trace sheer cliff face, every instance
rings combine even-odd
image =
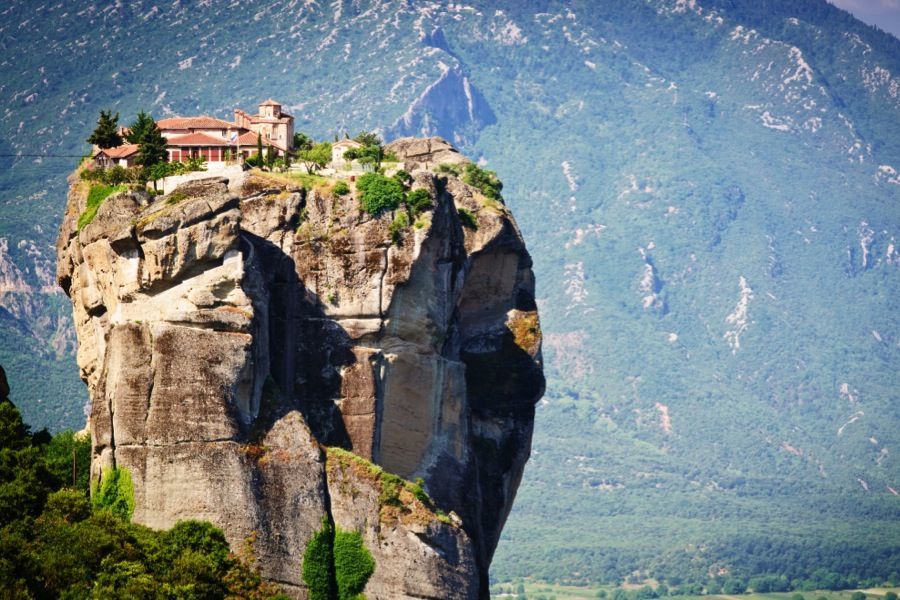
[[[222,527],[235,548],[252,535],[263,575],[302,597],[301,562],[306,543],[325,517],[343,529],[360,530],[377,564],[365,591],[371,597],[487,597],[487,569],[529,453],[535,404],[544,390],[531,261],[514,221],[504,205],[492,202],[454,176],[431,172],[435,164],[465,160],[442,140],[398,140],[391,147],[414,177],[413,188],[429,189],[435,205],[392,242],[389,213],[376,219],[360,211],[355,195],[334,196],[328,183],[308,191],[268,175],[247,173],[240,182],[211,178],[187,184],[150,204],[144,195],[126,192],[107,198],[93,221],[77,232],[75,223],[85,204],[83,184],[73,182],[58,246],[59,282],[72,299],[79,344],[78,362],[92,398],[93,478],[100,479],[111,466],[128,468],[135,485],[135,521],[165,528],[184,518],[207,519]],[[422,478],[435,506],[427,506],[411,496],[401,511],[383,507],[377,470],[336,462],[328,446],[342,447],[406,479]],[[461,223],[459,209],[475,214],[476,227]],[[452,515],[438,519],[435,507]]]

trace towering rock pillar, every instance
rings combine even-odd
[[[509,210],[454,175],[434,172],[435,164],[468,162],[441,139],[399,140],[390,147],[414,176],[412,188],[428,190],[432,206],[399,232],[392,213],[374,217],[361,211],[355,194],[335,195],[334,182],[324,178],[313,190],[296,187],[288,179],[251,171],[240,182],[209,178],[189,183],[156,200],[141,192],[123,192],[106,199],[89,225],[76,226],[85,208],[87,184],[74,180],[58,245],[58,280],[72,300],[79,343],[78,363],[91,395],[92,476],[99,480],[113,468],[126,469],[134,481],[136,522],[165,528],[184,518],[206,519],[223,528],[233,548],[252,538],[262,574],[298,597],[305,597],[301,563],[307,543],[325,521],[360,532],[377,565],[364,591],[371,598],[487,598],[487,570],[529,453],[535,403],[543,392],[540,339],[530,258]]]

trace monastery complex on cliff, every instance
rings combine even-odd
[[[169,161],[185,161],[191,158],[203,158],[209,163],[217,163],[232,159],[245,159],[256,153],[258,138],[266,151],[269,147],[280,157],[293,150],[294,117],[282,111],[282,104],[270,99],[258,105],[258,114],[251,115],[240,109],[234,109],[234,122],[207,116],[165,118],[156,122],[168,143]],[[95,148],[93,158],[97,166],[132,166],[137,156],[139,146],[127,143],[115,148],[105,149]]]

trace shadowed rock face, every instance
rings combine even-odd
[[[5,372],[2,366],[0,366],[0,402],[10,399],[8,398],[10,390],[8,383]]]
[[[165,528],[184,518],[208,519],[223,529],[234,548],[253,535],[262,574],[302,598],[301,563],[306,544],[325,516],[344,529],[359,529],[378,564],[365,590],[369,597],[486,598],[488,567],[529,453],[535,404],[544,390],[531,261],[515,223],[504,204],[492,202],[454,176],[432,173],[435,164],[466,161],[442,139],[398,140],[390,148],[414,175],[413,188],[426,188],[434,203],[394,244],[388,231],[393,215],[374,218],[360,211],[355,195],[335,196],[327,183],[307,191],[270,175],[247,173],[234,195],[221,177],[192,182],[155,201],[141,193],[122,193],[105,200],[93,222],[77,231],[75,223],[85,204],[85,184],[73,182],[58,245],[58,280],[72,301],[79,342],[78,363],[92,399],[93,478],[100,479],[111,466],[128,467],[135,484],[135,521]],[[335,467],[322,446],[340,446],[406,479],[422,478],[435,506],[426,506],[411,496],[402,511],[380,505],[380,478],[361,468]],[[474,213],[477,227],[463,227],[458,209]],[[452,515],[438,519],[437,508]]]

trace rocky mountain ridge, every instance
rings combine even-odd
[[[414,176],[413,189],[427,189],[434,206],[392,241],[390,213],[374,218],[361,210],[356,197],[337,195],[328,179],[309,189],[270,174],[249,173],[238,183],[214,177],[187,183],[153,202],[144,192],[121,192],[105,200],[93,221],[78,230],[77,221],[86,204],[85,184],[73,179],[58,245],[58,280],[72,301],[79,344],[77,361],[91,396],[92,477],[99,482],[114,468],[128,470],[134,485],[134,520],[158,528],[186,518],[206,519],[223,528],[233,548],[253,536],[262,574],[302,598],[301,565],[305,547],[325,519],[342,529],[360,531],[377,564],[365,591],[369,598],[486,598],[488,567],[529,454],[535,403],[544,391],[531,259],[509,210],[454,176],[431,171],[437,163],[467,161],[442,139],[401,139],[389,146]],[[384,472],[422,481],[427,497],[403,485],[393,502],[384,498],[391,479]],[[475,216],[464,226],[459,210]]]

